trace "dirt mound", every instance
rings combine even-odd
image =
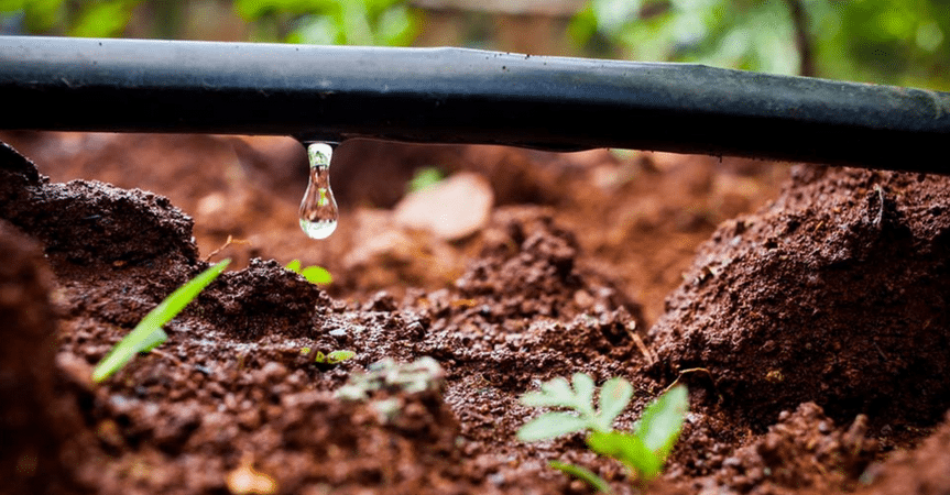
[[[67,184],[53,183],[37,172],[34,164],[4,144],[0,149],[0,217],[40,242],[51,266],[60,279],[64,297],[71,301],[66,310],[74,314],[95,314],[98,319],[116,324],[131,325],[139,320],[164,297],[204,266],[197,260],[198,251],[191,237],[192,220],[163,197],[139,190],[125,190],[95,181],[74,180]],[[118,289],[111,284],[120,279]]]
[[[55,267],[66,263],[93,268],[97,265],[132,266],[165,258],[171,262],[197,259],[197,248],[191,240],[192,220],[170,204],[169,199],[136,189],[126,190],[94,181],[72,181],[67,184],[52,184],[37,172],[34,165],[4,144],[0,149],[0,216],[44,243],[46,254],[52,258]]]
[[[740,493],[747,493],[755,487],[759,493],[794,493],[805,488],[820,493],[855,488],[858,478],[877,453],[878,445],[873,439],[865,438],[867,423],[866,416],[859,416],[846,431],[835,429],[834,422],[826,417],[820,407],[812,403],[804,403],[794,413],[784,412],[780,414],[778,423],[770,427],[767,433],[750,444],[736,450],[734,454],[723,461],[721,471],[715,475],[716,485],[729,487]]]
[[[208,319],[218,327],[232,329],[234,339],[255,340],[271,332],[288,337],[297,337],[311,334],[313,329],[325,315],[330,300],[323,291],[300,276],[284,268],[273,260],[252,259],[249,266],[244,270],[223,274],[214,286],[200,297],[199,302]]]
[[[601,275],[583,270],[577,263],[579,247],[574,234],[555,225],[551,211],[538,208],[503,208],[497,213],[485,235],[486,240],[479,260],[473,262],[455,285],[465,297],[474,297],[490,294],[495,301],[503,304],[509,317],[541,315],[554,318],[563,317],[571,318],[585,311],[607,311],[624,307],[636,312],[640,309],[637,304],[622,294]]]
[[[655,369],[672,378],[683,369],[702,368],[712,377],[712,385],[724,399],[723,405],[740,413],[754,428],[765,428],[782,410],[815,400],[837,421],[846,423],[858,413],[866,414],[877,431],[899,435],[916,426],[933,425],[950,406],[950,314],[947,310],[950,292],[950,177],[799,166],[793,173],[793,181],[776,201],[756,214],[727,222],[703,245],[682,286],[667,299],[667,312],[649,333],[660,359]]]

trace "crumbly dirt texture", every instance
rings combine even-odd
[[[290,139],[211,136],[2,133],[0,148],[0,317],[5,345],[0,351],[1,494],[337,494],[594,493],[590,487],[547,466],[551,459],[579,464],[601,475],[617,493],[694,494],[950,494],[950,179],[944,177],[650,153],[614,154],[604,151],[558,154],[493,147],[424,146],[358,141],[344,143],[336,153],[331,180],[342,210],[338,231],[327,241],[310,241],[298,228],[296,214],[308,175],[302,146]],[[646,488],[634,483],[621,466],[587,452],[579,434],[533,445],[517,442],[515,431],[539,412],[519,405],[518,398],[547,379],[585,371],[599,381],[624,375],[638,392],[616,426],[630,429],[645,406],[676,381],[690,387],[690,413],[664,474]],[[468,219],[450,238],[403,225],[425,225],[432,220],[394,216],[416,171],[434,165],[449,174],[473,174],[492,191],[476,190],[485,215],[444,215]],[[91,382],[92,367],[150,310],[182,283],[225,256],[234,264],[165,328],[170,339],[99,385]],[[282,267],[294,259],[328,268],[335,281],[321,288]],[[356,357],[338,364],[316,363],[315,355],[337,350],[354,350]],[[466,206],[443,200],[413,215]]]

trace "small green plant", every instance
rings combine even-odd
[[[367,400],[372,392],[381,390],[400,391],[410,394],[441,390],[444,384],[445,372],[436,360],[425,355],[411,363],[397,363],[392,358],[387,358],[370,365],[366,373],[352,375],[344,386],[340,387],[335,394],[339,399],[354,401]]]
[[[302,276],[311,283],[316,285],[323,286],[331,284],[333,280],[332,276],[328,270],[319,266],[308,266],[303,269],[299,259],[294,259],[284,268]]]
[[[96,366],[92,375],[93,381],[97,383],[102,382],[124,366],[139,352],[148,352],[167,340],[168,336],[161,327],[166,324],[180,313],[201,291],[221,274],[232,260],[226,259],[209,268],[176,290],[145,316],[138,325],[109,352]]]
[[[445,179],[445,174],[439,167],[424,167],[416,170],[413,176],[407,184],[407,188],[408,192],[414,192],[423,190],[433,186]]]
[[[609,380],[601,387],[596,410],[594,404],[595,384],[591,376],[577,372],[570,383],[564,378],[556,378],[543,384],[540,391],[525,393],[521,400],[522,404],[531,407],[562,408],[569,411],[548,412],[524,425],[518,432],[518,439],[527,442],[545,440],[577,432],[587,432],[586,443],[592,451],[620,461],[639,482],[645,484],[660,474],[667,458],[680,434],[688,406],[687,392],[684,386],[675,386],[648,406],[631,433],[613,430],[614,420],[628,405],[633,395],[633,388],[627,380],[618,377]],[[552,461],[551,466],[585,481],[601,492],[611,493],[609,486],[602,478],[582,467]]]
[[[328,364],[337,364],[350,359],[356,356],[356,352],[348,350],[338,350],[336,351],[332,351],[326,354],[321,351],[316,351],[315,358],[315,363]]]
[[[406,399],[399,394],[441,393],[445,384],[445,372],[436,360],[425,355],[411,363],[398,363],[389,357],[370,365],[365,373],[356,373],[351,375],[347,383],[336,391],[335,397],[347,401],[367,401],[370,408],[375,411],[381,423],[389,424],[395,421],[401,416]]]

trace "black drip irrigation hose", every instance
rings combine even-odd
[[[418,142],[499,144],[557,150],[612,147],[738,156],[950,174],[947,152],[950,135],[950,93],[809,78],[777,76],[683,64],[640,63],[514,54],[452,48],[384,48],[32,37],[0,37],[0,95],[6,110],[0,113],[0,129],[136,132],[181,132],[289,135],[302,140],[340,141],[354,137]]]

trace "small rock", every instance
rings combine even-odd
[[[463,172],[455,175],[429,188],[408,194],[395,208],[394,217],[397,224],[410,229],[430,230],[436,237],[446,240],[455,240],[464,238],[478,231],[486,225],[494,202],[494,195],[488,181],[481,175]]]
[[[247,459],[239,467],[229,473],[226,480],[229,492],[234,495],[268,495],[277,492],[278,486],[274,478],[269,475],[256,470]]]
[[[260,372],[261,376],[266,380],[275,382],[283,379],[288,373],[287,367],[277,362],[271,361],[264,365]]]

